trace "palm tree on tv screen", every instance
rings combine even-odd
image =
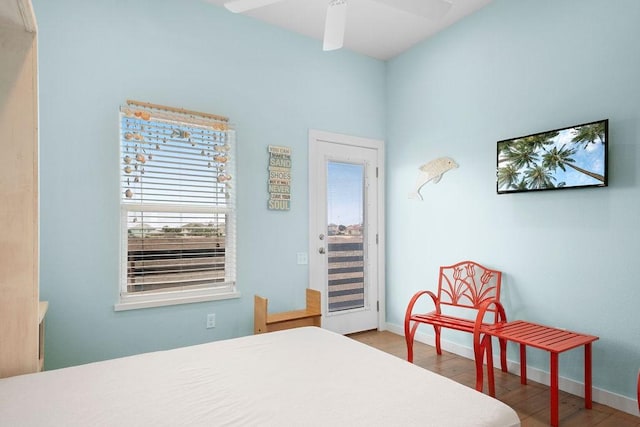
[[[553,182],[555,178],[550,170],[541,165],[537,165],[533,167],[526,170],[524,174],[527,188],[532,189],[538,189],[555,188]]]
[[[498,169],[498,184],[500,188],[506,188],[515,187],[518,182],[518,169],[512,164],[506,166]]]
[[[575,159],[570,157],[577,152],[577,148],[568,148],[564,145],[559,149],[554,147],[543,155],[543,166],[553,171],[557,168],[559,168],[566,172],[565,166],[571,167],[573,169],[600,181],[604,183],[604,177],[601,175],[587,170],[575,165]]]
[[[501,144],[501,153],[502,159],[499,160],[499,163],[504,162],[508,162],[517,169],[530,166],[538,161],[539,157],[535,150],[537,148],[532,144],[528,143],[524,138],[515,142],[515,144]]]
[[[577,131],[572,141],[578,143],[584,143],[583,149],[586,149],[590,143],[596,143],[596,141],[602,143],[604,142],[605,128],[605,122],[599,122],[589,125],[581,126]]]

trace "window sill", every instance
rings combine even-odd
[[[166,306],[201,302],[240,298],[240,292],[230,290],[226,292],[211,292],[205,293],[189,294],[184,292],[176,293],[165,293],[152,295],[148,294],[144,295],[133,295],[121,296],[119,301],[114,306],[114,311],[123,311]]]

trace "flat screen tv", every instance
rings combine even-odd
[[[521,192],[607,186],[608,119],[597,121],[500,141],[497,144],[497,194]]]

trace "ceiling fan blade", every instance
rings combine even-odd
[[[447,0],[374,0],[387,5],[393,8],[405,11],[412,14],[421,16],[432,19],[440,19],[451,9],[452,5],[451,1]]]
[[[323,48],[324,51],[329,51],[339,49],[343,46],[347,12],[347,0],[332,0],[329,4],[326,15]]]
[[[228,10],[234,13],[240,13],[272,4],[282,1],[283,0],[233,0],[235,1],[226,2],[224,5]]]

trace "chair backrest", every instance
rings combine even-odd
[[[467,308],[479,309],[482,304],[487,301],[493,299],[500,300],[501,272],[497,270],[490,269],[472,261],[463,261],[450,266],[441,266],[440,270],[438,286],[438,297],[441,304]],[[493,305],[487,310],[495,312],[495,305]]]

